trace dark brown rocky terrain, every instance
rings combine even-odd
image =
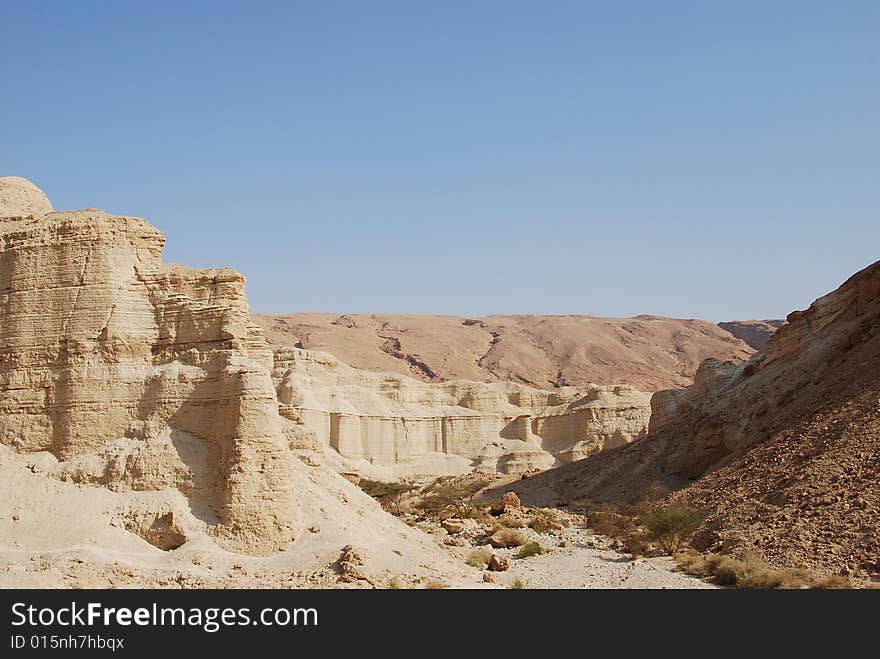
[[[630,501],[659,492],[680,489],[671,498],[706,510],[710,516],[694,543],[700,548],[738,553],[756,547],[775,565],[799,565],[868,576],[880,573],[877,563],[880,546],[880,420],[880,265],[879,261],[850,278],[835,291],[815,301],[808,310],[790,313],[787,324],[772,336],[767,347],[742,364],[708,360],[701,365],[692,387],[656,393],[652,400],[653,415],[648,436],[629,445],[522,481],[513,487],[525,500],[559,504],[575,501]]]

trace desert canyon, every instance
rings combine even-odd
[[[94,210],[55,211],[45,193],[24,178],[5,177],[0,186],[0,586],[293,587],[498,587],[522,580],[534,587],[715,587],[710,581],[672,571],[672,561],[657,554],[627,560],[620,546],[589,529],[589,514],[595,507],[649,499],[706,510],[705,519],[687,540],[691,548],[734,555],[759,549],[773,567],[806,567],[867,582],[880,576],[880,496],[876,477],[880,459],[880,261],[786,320],[712,322],[651,316],[617,319],[582,316],[433,316],[298,313],[250,316],[243,276],[232,269],[195,269],[161,262],[165,236],[146,220]],[[445,504],[475,515],[421,514],[450,490]],[[515,559],[514,550],[527,543],[541,546],[534,558]],[[472,553],[490,545],[491,560],[471,560]]]

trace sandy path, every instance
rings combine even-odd
[[[620,553],[609,548],[610,542],[607,538],[595,535],[585,529],[572,527],[564,531],[559,538],[566,546],[554,546],[550,542],[550,553],[523,559],[515,559],[516,550],[495,550],[508,556],[511,568],[505,572],[495,574],[496,583],[509,587],[518,577],[527,588],[576,589],[590,588],[595,589],[642,588],[659,589],[709,589],[717,587],[700,579],[672,571],[673,563],[670,558],[631,559],[629,555]]]

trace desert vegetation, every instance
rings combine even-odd
[[[520,548],[516,555],[516,559],[523,559],[542,554],[544,551],[538,542],[528,542]]]
[[[400,507],[401,500],[403,496],[414,489],[414,486],[410,485],[404,483],[365,479],[360,479],[358,485],[365,493],[374,498],[388,511],[399,516],[401,512]]]
[[[842,575],[816,573],[803,567],[775,568],[757,551],[746,551],[738,558],[730,555],[713,553],[703,554],[689,547],[689,541],[702,526],[706,518],[705,511],[691,508],[681,503],[652,503],[642,502],[634,505],[613,507],[607,505],[591,513],[588,518],[589,527],[596,532],[617,540],[623,549],[635,557],[647,555],[667,555],[673,557],[677,570],[695,577],[704,578],[720,586],[748,589],[843,589],[856,587],[854,582]]]
[[[719,585],[746,589],[849,589],[854,587],[853,582],[845,576],[829,574],[816,574],[805,568],[777,569],[768,564],[764,557],[755,551],[747,551],[739,558],[717,554],[704,554],[691,551],[675,553],[673,557],[679,570],[691,575],[711,579]]]

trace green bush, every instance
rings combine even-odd
[[[542,554],[544,549],[536,542],[529,542],[521,547],[519,551],[516,555],[516,558],[522,559]]]
[[[650,509],[641,515],[639,521],[648,531],[648,540],[656,542],[663,550],[670,554],[679,550],[684,543],[702,524],[705,518],[704,513],[680,504],[672,504],[664,507]]]

